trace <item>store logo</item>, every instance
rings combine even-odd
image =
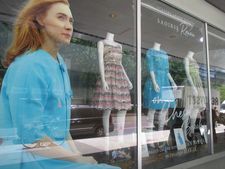
[[[164,20],[158,17],[157,19],[157,23],[167,28],[171,29],[176,32],[180,34],[181,36],[190,37],[194,38],[195,36],[196,35],[192,32],[194,27],[194,26],[190,24],[189,25],[182,22],[179,24],[175,24],[170,22],[166,20]]]
[[[195,34],[191,32],[193,28],[193,26],[187,25],[183,23],[180,23],[180,34],[187,37],[193,37],[194,39],[195,35]]]

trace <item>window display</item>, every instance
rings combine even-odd
[[[206,92],[207,87],[206,70],[206,63],[205,44],[200,39],[204,38],[204,24],[195,19],[157,1],[149,0],[143,0],[141,6],[142,13],[141,17],[142,27],[142,50],[143,54],[142,61],[142,79],[144,83],[142,87],[143,93],[143,112],[147,115],[143,117],[142,129],[144,142],[142,146],[144,150],[142,168],[151,168],[158,169],[171,166],[200,157],[208,154],[207,119],[205,115],[209,112],[206,108]],[[176,158],[176,162],[170,160]],[[148,48],[153,45],[152,49]]]
[[[130,92],[128,91],[132,89],[132,84],[129,79],[122,65],[122,45],[114,41],[114,34],[110,33],[107,33],[106,39],[98,42],[98,50],[99,64],[100,72],[101,76],[97,82],[93,100],[93,104],[98,108],[104,110],[103,117],[103,124],[105,133],[108,137],[109,133],[109,117],[112,110],[114,109],[118,110],[117,114],[117,130],[120,135],[124,134],[123,133],[125,120],[126,111],[131,109],[131,103]]]
[[[160,44],[155,42],[153,48],[149,49],[147,52],[147,56],[148,70],[150,74],[150,79],[148,78],[145,84],[143,106],[148,109],[147,119],[148,123],[148,127],[146,127],[152,131],[154,127],[154,119],[155,111],[158,110],[160,111],[158,117],[158,125],[157,130],[163,130],[166,118],[168,112],[168,108],[173,108],[176,106],[175,99],[173,95],[173,87],[176,88],[176,85],[174,81],[169,72],[169,67],[168,56],[165,51],[161,50],[160,49]]]
[[[73,41],[71,48],[66,48],[62,50],[67,53],[66,58],[71,65],[70,74],[73,89],[75,94],[72,103],[74,107],[74,113],[81,111],[88,111],[91,117],[95,119],[101,115],[102,119],[101,125],[97,128],[104,133],[99,138],[92,135],[85,134],[81,137],[76,137],[74,141],[81,144],[86,154],[92,154],[98,161],[123,168],[136,168],[136,158],[137,154],[136,147],[136,139],[135,135],[136,131],[136,71],[136,49],[134,45],[136,43],[135,34],[135,3],[132,1],[102,1],[98,3],[95,1],[88,1],[78,0],[73,2],[73,11],[76,17]],[[83,123],[83,131],[87,131],[87,128],[96,128],[89,122]],[[95,118],[92,114],[96,114]],[[86,144],[88,145],[86,149]]]
[[[15,113],[18,117],[17,120],[22,119],[22,123],[18,123],[19,126],[14,126],[16,130],[5,130],[3,125],[7,126],[10,118],[5,119],[5,116],[1,116],[0,141],[1,145],[0,152],[1,156],[9,157],[8,160],[0,160],[0,168],[5,167],[12,168],[11,164],[16,166],[28,167],[36,165],[46,168],[60,168],[64,167],[69,168],[127,168],[136,167],[135,159],[136,153],[136,138],[134,134],[136,130],[136,124],[135,120],[136,116],[135,107],[135,91],[132,89],[136,78],[135,71],[136,67],[135,58],[135,47],[132,46],[135,43],[134,32],[133,2],[117,2],[116,6],[112,5],[112,1],[105,1],[101,3],[82,1],[84,0],[70,2],[70,17],[68,21],[68,13],[60,12],[50,15],[55,19],[47,19],[42,22],[41,18],[30,15],[21,19],[33,17],[29,21],[37,35],[47,28],[51,35],[43,37],[53,37],[56,41],[61,38],[65,38],[68,44],[71,39],[71,44],[67,46],[60,43],[60,53],[64,56],[54,62],[51,58],[51,54],[56,50],[40,49],[39,45],[36,53],[26,53],[17,59],[21,64],[17,67],[22,67],[18,72],[19,68],[11,72],[14,78],[9,78],[15,82],[4,83],[1,91],[1,95],[7,95],[9,87],[23,83],[29,84],[32,96],[31,100],[27,99],[25,90],[18,91],[10,88],[10,94],[13,90],[15,95],[21,92],[21,97],[20,101],[16,101],[17,97],[13,97],[14,101],[11,108],[17,112],[23,107],[23,113]],[[59,25],[53,27],[46,23],[55,21],[68,23],[62,29],[63,32],[56,35],[49,30],[56,31]],[[37,146],[41,146],[44,152],[40,152],[32,157],[28,151],[32,151]],[[18,80],[17,75],[24,75],[20,72],[29,67],[29,71],[25,71],[32,77],[26,75]],[[15,142],[21,135],[21,131],[26,136],[24,142]],[[34,61],[35,66],[27,67],[28,63],[23,58]],[[43,56],[46,65],[44,66],[37,64]],[[102,72],[104,72],[103,82],[108,88],[102,88],[101,80]],[[25,112],[29,111],[32,115],[32,119],[29,119]],[[16,156],[24,155],[21,163],[20,159],[16,161]],[[46,135],[50,137],[44,137],[39,145],[38,139]],[[2,108],[8,108],[1,103],[1,114],[3,113]],[[72,29],[73,20],[72,13],[76,18]],[[32,47],[33,42],[25,41]],[[20,26],[26,26],[30,29],[29,24],[24,24]],[[40,79],[49,77],[50,81]],[[97,44],[101,42],[105,42],[103,46]],[[14,146],[20,146],[20,149],[14,149]],[[32,74],[34,68],[39,70]],[[98,65],[98,60],[104,61]],[[104,134],[103,128],[108,131]],[[44,2],[40,1],[34,3],[44,3]],[[120,9],[116,7],[126,6]],[[38,89],[33,87],[40,85]],[[10,138],[6,146],[6,140]],[[73,138],[71,141],[70,132]],[[23,79],[28,77],[28,81]],[[45,158],[47,153],[49,158]],[[83,134],[76,135],[78,132]],[[28,37],[32,39],[33,35]],[[20,62],[21,58],[24,62]],[[107,94],[111,94],[112,98]],[[126,142],[127,138],[130,142]],[[52,151],[44,151],[47,149]],[[23,45],[22,40],[20,45]],[[114,41],[114,34],[116,38]],[[71,82],[70,86],[69,77]]]
[[[184,62],[185,70],[187,78],[183,83],[184,87],[183,94],[183,106],[185,107],[184,112],[184,114],[182,118],[183,122],[182,126],[184,133],[185,138],[188,142],[188,137],[192,137],[195,131],[195,125],[197,116],[200,112],[204,111],[206,107],[205,100],[206,100],[204,92],[202,85],[202,82],[199,73],[199,66],[195,59],[193,57],[195,52],[189,51],[185,58],[184,57]],[[188,126],[189,124],[189,117],[190,119],[190,126]]]
[[[212,130],[213,137],[213,141],[214,151],[217,153],[225,150],[224,147],[225,124],[224,116],[225,114],[224,108],[225,108],[224,104],[225,102],[225,95],[224,91],[225,87],[225,79],[224,72],[225,68],[224,64],[225,39],[225,33],[218,30],[210,26],[208,28],[209,50],[210,71],[211,89],[212,97],[211,102],[212,124],[213,132]]]
[[[69,10],[67,0],[63,0],[65,13],[60,12],[55,15],[41,17],[25,13],[27,17],[21,17],[21,22],[17,22],[15,11],[19,11],[23,1],[13,0],[2,0],[2,6],[0,10],[0,114],[0,156],[5,157],[0,160],[0,168],[27,168],[39,166],[46,168],[77,168],[81,168],[161,169],[197,159],[212,154],[214,147],[215,153],[224,151],[225,115],[225,73],[224,63],[225,33],[171,6],[167,2],[151,0],[141,0],[141,30],[137,32],[139,25],[139,13],[136,7],[139,6],[139,1],[122,0],[116,1],[90,1],[82,0],[70,1]],[[208,76],[208,65],[206,53],[206,39],[205,34],[208,30],[210,77]],[[12,27],[18,28],[16,33],[22,34],[15,44]],[[33,33],[40,42],[35,48],[34,37],[29,35]],[[66,22],[65,26],[53,25],[60,22]],[[45,0],[29,0],[37,4]],[[59,27],[65,32],[57,33]],[[210,78],[211,88],[207,85]],[[43,7],[38,13],[42,14]],[[21,24],[25,20],[29,22]],[[26,36],[29,40],[24,41]],[[210,99],[208,93],[212,94]],[[26,30],[32,27],[31,31]],[[13,47],[9,48],[12,43]]]
[[[103,109],[103,126],[105,135],[109,137],[109,123],[110,117],[112,110],[116,110],[116,127],[114,130],[114,134],[120,135],[118,143],[125,141],[123,139],[124,130],[126,115],[127,110],[131,110],[131,102],[130,91],[133,87],[132,84],[127,75],[122,64],[122,45],[114,41],[114,34],[108,32],[105,39],[98,42],[98,57],[99,61],[100,77],[96,83],[96,87],[93,98],[93,105],[99,109]],[[112,151],[112,155],[114,159],[117,156],[123,155],[124,151],[120,150],[121,151]],[[108,140],[107,144],[108,146]]]
[[[7,51],[4,61],[4,66],[8,68],[3,81],[0,98],[0,129],[9,130],[15,128],[17,137],[9,142],[3,138],[1,146],[1,151],[5,151],[8,146],[21,145],[15,153],[5,156],[4,161],[0,161],[7,164],[3,168],[17,168],[24,169],[41,167],[46,169],[51,168],[65,168],[69,169],[76,168],[120,168],[98,163],[92,156],[84,156],[77,150],[77,145],[71,142],[71,137],[69,131],[69,125],[71,98],[71,89],[66,66],[62,57],[58,52],[61,44],[69,44],[72,36],[73,28],[72,15],[70,10],[68,1],[52,1],[52,5],[51,3],[39,1],[39,5],[31,0],[21,10],[17,18],[14,29],[14,34],[11,46]],[[12,157],[17,163],[11,164]],[[0,136],[2,139],[2,132],[1,130]],[[36,9],[37,13],[31,9]]]

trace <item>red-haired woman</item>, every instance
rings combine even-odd
[[[3,140],[0,149],[1,156],[5,155],[3,159],[0,163],[0,168],[21,169],[82,169],[88,168],[95,169],[118,168],[102,164],[98,165],[94,158],[82,156],[78,151],[72,141],[70,141],[69,126],[71,95],[71,89],[66,66],[58,51],[63,44],[69,44],[73,33],[73,18],[67,0],[29,0],[20,12],[15,23],[13,41],[5,57],[4,64],[8,69],[3,81],[0,97],[0,138],[4,136],[4,131],[8,131],[12,130],[16,131],[17,139],[12,140],[8,139]],[[11,143],[19,147],[18,151],[11,153],[7,148]]]

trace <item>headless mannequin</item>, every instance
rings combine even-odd
[[[197,116],[197,115],[201,110],[200,108],[192,107],[185,107],[184,114],[182,118],[183,122],[182,126],[183,128],[185,138],[188,142],[187,135],[189,135],[194,134],[195,124]],[[198,91],[196,87],[193,82],[192,78],[190,74],[189,66],[189,62],[190,60],[194,60],[193,55],[194,57],[194,52],[190,51],[189,51],[184,60],[185,70],[186,75],[187,75],[188,82],[190,83],[192,90],[192,95],[196,97],[197,95],[198,97]],[[188,122],[190,116],[190,127],[188,130]]]
[[[156,130],[163,130],[166,119],[166,114],[167,116],[168,109],[161,109],[158,116],[158,129]],[[152,109],[148,109],[147,120],[148,125],[148,129],[151,131],[153,131],[154,125],[154,118],[156,110]],[[160,90],[160,88],[156,81],[155,75],[154,71],[151,71],[150,73],[150,77],[152,81],[153,87],[156,92],[159,92]],[[167,75],[167,76],[173,87],[176,88],[177,86],[174,81],[171,75],[170,74],[169,72]],[[160,44],[156,42],[155,42],[153,46],[153,49],[159,51],[160,51],[160,48],[161,44]]]
[[[110,45],[117,47],[119,47],[118,46],[122,48],[121,44],[118,43],[114,41],[114,34],[108,32],[105,39],[98,42],[97,46],[98,48],[99,66],[100,73],[101,77],[102,86],[104,90],[105,91],[109,90],[109,87],[105,79],[104,59],[104,46],[105,44]],[[117,121],[116,129],[118,133],[118,135],[123,135],[124,131],[125,119],[126,114],[126,110],[119,110],[117,113],[116,121]],[[111,109],[105,109],[103,113],[103,122],[104,132],[107,137],[109,134],[109,120],[111,112]],[[129,79],[124,69],[123,70],[123,71],[129,84],[129,89],[131,89],[133,88],[132,84]]]

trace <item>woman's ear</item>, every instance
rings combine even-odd
[[[44,24],[43,17],[39,16],[38,15],[35,19],[35,20],[38,24],[40,27],[44,27]]]

